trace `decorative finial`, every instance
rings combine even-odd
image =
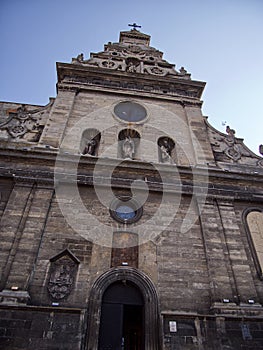
[[[132,24],[128,24],[128,26],[133,27],[133,30],[136,30],[136,28],[141,28],[141,26],[136,24],[135,22]]]
[[[262,156],[263,154],[263,144],[259,145],[259,152]]]

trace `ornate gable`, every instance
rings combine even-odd
[[[110,42],[104,46],[104,52],[92,53],[90,59],[84,60],[83,54],[78,55],[77,58],[72,58],[72,63],[87,66],[92,66],[131,73],[146,74],[157,76],[171,76],[186,79],[190,79],[190,74],[182,67],[178,73],[175,69],[175,65],[169,63],[163,59],[163,53],[155,48],[149,46],[150,42],[150,36],[142,33],[135,29],[129,31],[120,33],[120,39],[118,43],[112,43]]]
[[[219,166],[221,164],[225,168],[226,163],[240,166],[240,165],[263,168],[263,158],[255,154],[243,143],[243,139],[235,137],[235,131],[228,126],[226,128],[226,134],[223,133],[217,130],[210,125],[206,119],[208,134],[216,162]],[[242,171],[245,171],[244,167],[242,167]]]
[[[58,79],[58,88],[87,88],[92,86],[101,89],[111,89],[130,90],[158,95],[173,96],[183,97],[189,101],[193,102],[193,98],[199,101],[205,86],[204,82],[191,80],[191,75],[182,67],[178,72],[174,65],[163,59],[163,53],[160,51],[150,46],[150,36],[143,33],[133,28],[131,31],[124,31],[120,33],[119,42],[115,43],[110,42],[104,46],[104,51],[91,54],[89,59],[85,59],[82,53],[72,60],[71,64],[57,63]]]
[[[55,100],[51,98],[49,104],[43,107],[41,106],[35,106],[7,103],[3,103],[1,107],[0,116],[0,138],[3,140],[7,140],[12,139],[12,141],[21,141],[38,142],[40,138],[48,117],[52,106]]]

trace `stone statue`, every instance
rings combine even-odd
[[[90,139],[92,140],[88,140],[86,144],[85,149],[84,148],[83,154],[88,154],[94,156],[95,154],[97,143],[95,139]]]
[[[187,69],[186,71],[184,67],[181,67],[180,70],[180,74],[182,75],[186,75],[187,73]]]
[[[132,73],[137,72],[137,68],[135,64],[131,61],[130,61],[127,66],[127,72],[131,72]]]
[[[226,129],[227,134],[232,137],[235,137],[235,130],[230,128],[231,127],[227,126]]]
[[[163,139],[160,145],[159,144],[160,150],[160,159],[162,163],[167,163],[171,161],[171,156],[172,148],[173,148],[172,146],[167,139]]]
[[[84,58],[84,57],[83,53],[81,53],[77,56],[76,60],[79,62],[83,62]]]
[[[123,157],[126,158],[133,159],[133,158],[135,151],[135,146],[134,142],[132,138],[127,136],[123,142],[122,145],[122,149]]]
[[[83,63],[84,59],[84,57],[83,53],[79,53],[81,54],[78,54],[76,58],[72,58],[72,63],[80,64]]]

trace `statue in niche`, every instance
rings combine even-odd
[[[97,143],[95,139],[90,139],[92,140],[88,140],[84,149],[83,154],[87,154],[90,155],[95,156]]]
[[[122,146],[122,150],[123,156],[124,158],[133,159],[135,151],[135,146],[134,141],[130,136],[126,136],[125,140],[123,140]]]
[[[136,73],[140,64],[140,62],[137,58],[131,57],[130,57],[126,59],[126,71],[132,73]]]
[[[171,141],[170,139],[170,143],[168,138],[164,138],[159,142],[160,154],[160,161],[163,163],[170,163],[171,161],[171,156],[172,150],[174,146],[172,142]]]
[[[127,66],[127,70],[126,68],[127,72],[129,72],[133,73],[137,72],[137,66],[131,61],[130,61]]]

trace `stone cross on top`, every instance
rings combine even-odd
[[[134,30],[136,30],[136,28],[141,28],[141,26],[136,24],[137,23],[132,23],[134,24],[128,24],[128,26],[133,27]]]

